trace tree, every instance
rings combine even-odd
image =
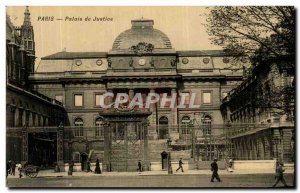
[[[248,57],[254,65],[263,61],[276,58],[291,58],[295,61],[295,11],[294,7],[286,6],[247,6],[237,7],[224,6],[220,7],[207,8],[211,10],[207,16],[207,23],[205,24],[208,33],[211,37],[212,43],[222,46],[227,52],[234,53],[237,59],[244,58],[240,56]],[[288,64],[294,69],[295,62],[292,62]]]

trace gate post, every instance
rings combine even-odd
[[[142,122],[142,126],[144,137],[143,135],[144,141],[144,163],[147,163],[148,168],[150,168],[150,163],[148,163],[149,159],[148,161],[148,127],[150,124],[149,120],[147,119],[146,119]]]
[[[105,121],[103,125],[104,127],[104,160],[103,168],[106,168],[106,171],[109,172],[111,171],[111,156],[110,158],[111,150],[111,131],[109,127],[109,122]],[[104,167],[105,164],[106,167]]]
[[[62,121],[58,127],[57,132],[57,164],[60,170],[60,171],[64,171],[64,167],[63,152],[63,137],[64,127]]]
[[[28,160],[28,136],[27,127],[25,124],[22,129],[22,159],[21,163],[23,166],[25,162],[26,163]]]

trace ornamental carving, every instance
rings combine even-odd
[[[141,42],[136,45],[134,46],[131,46],[130,50],[131,50],[136,54],[140,56],[146,53],[152,53],[152,52],[154,48],[155,47],[151,44],[145,43],[146,42]]]

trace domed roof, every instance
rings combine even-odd
[[[155,49],[159,48],[160,49],[171,49],[172,47],[171,43],[169,39],[166,34],[165,34],[159,30],[153,28],[154,21],[153,20],[145,19],[139,19],[137,20],[133,20],[131,21],[132,25],[131,29],[125,31],[120,34],[115,40],[113,44],[113,50],[124,49],[129,49],[133,46],[135,46],[139,44],[139,43],[143,43],[152,44],[154,48]]]

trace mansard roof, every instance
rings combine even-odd
[[[105,57],[107,56],[107,52],[71,52],[61,51],[63,52],[58,52],[54,54],[43,57],[41,59],[45,60],[60,59],[74,59],[79,58],[83,59],[84,58],[100,58]]]

